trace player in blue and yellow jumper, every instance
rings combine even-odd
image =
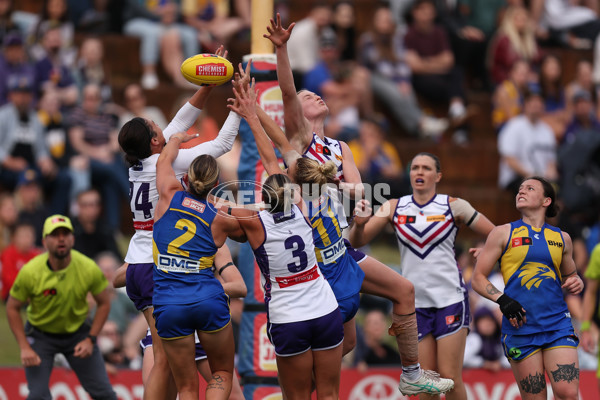
[[[231,391],[232,377],[234,365],[234,343],[228,298],[220,282],[215,278],[211,269],[217,250],[224,244],[228,234],[234,237],[243,234],[235,220],[219,214],[218,210],[209,198],[209,192],[218,184],[219,170],[215,158],[209,155],[202,155],[194,159],[183,179],[189,188],[184,191],[180,181],[175,175],[172,164],[177,156],[179,145],[193,137],[184,133],[177,133],[170,138],[157,162],[157,186],[159,198],[154,216],[153,243],[154,273],[154,286],[153,301],[157,332],[162,341],[181,400],[197,400],[199,396],[198,375],[195,363],[195,348],[194,333],[196,332],[205,349],[212,373],[212,379],[207,383],[206,398],[224,400],[228,398]]]
[[[522,216],[520,220],[496,227],[489,235],[484,248],[479,255],[472,279],[472,288],[481,295],[498,303],[503,314],[502,339],[505,354],[509,360],[523,400],[546,398],[545,371],[549,376],[554,396],[561,399],[578,399],[579,367],[577,354],[578,338],[574,332],[569,311],[563,297],[563,290],[573,294],[581,293],[584,284],[578,275],[572,254],[573,248],[570,236],[559,229],[546,223],[544,218],[556,216],[555,192],[551,184],[541,177],[530,177],[521,182],[516,199],[516,207]],[[505,284],[504,294],[495,288],[487,278],[498,260]]]

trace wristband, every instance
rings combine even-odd
[[[588,320],[589,321],[585,321],[581,322],[580,329],[581,332],[585,332],[590,330],[591,326],[591,322]]]
[[[92,335],[88,335],[88,337],[91,341],[93,345],[95,345],[97,341],[97,336]]]

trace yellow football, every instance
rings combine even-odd
[[[181,66],[181,73],[185,79],[194,84],[201,86],[216,86],[227,82],[232,79],[234,71],[233,65],[226,58],[212,54],[199,54],[186,59]]]

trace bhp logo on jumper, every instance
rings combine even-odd
[[[221,64],[213,63],[207,64],[201,64],[196,66],[196,76],[226,76],[227,68],[224,64],[220,63]]]

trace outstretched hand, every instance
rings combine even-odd
[[[257,93],[255,87],[254,77],[250,86],[241,85],[233,88],[235,99],[231,98],[227,100],[232,104],[228,104],[227,107],[242,117],[248,119],[253,116],[256,116],[256,103]]]
[[[215,52],[215,55],[225,57],[223,58],[227,58],[228,56],[228,52],[229,51],[225,50],[224,45],[220,45]]]
[[[238,66],[239,72],[234,73],[234,78],[232,82],[234,89],[239,89],[241,87],[247,88],[250,82],[250,78],[251,76],[250,72],[251,70],[252,60],[250,59],[247,64],[246,68],[244,69],[241,62]]]
[[[272,19],[270,19],[270,26],[267,27],[268,34],[264,34],[263,36],[271,41],[276,47],[280,47],[287,43],[291,35],[295,22],[291,23],[287,29],[284,29],[281,24],[281,18],[279,13],[277,13],[276,22]]]

